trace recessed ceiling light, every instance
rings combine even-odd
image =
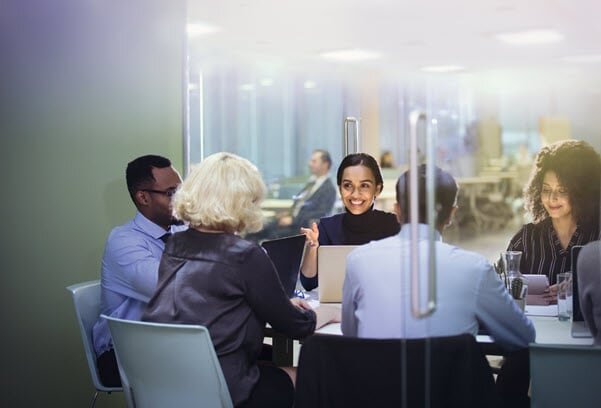
[[[567,56],[562,58],[563,61],[571,63],[596,63],[601,62],[601,54],[593,54],[591,55],[581,55]]]
[[[189,37],[195,37],[204,36],[216,33],[221,31],[221,28],[215,25],[208,23],[187,23],[187,33]]]
[[[436,73],[445,73],[463,71],[465,68],[461,66],[455,65],[440,65],[438,66],[426,66],[421,68],[421,71],[425,72]]]
[[[255,89],[255,85],[251,83],[245,83],[240,86],[240,90],[245,91],[253,91]]]
[[[312,89],[316,88],[317,85],[315,81],[310,80],[306,80],[303,85],[305,89]]]
[[[539,29],[535,30],[529,30],[496,34],[495,37],[499,40],[505,43],[515,45],[520,45],[543,44],[557,42],[563,40],[564,36],[555,30],[543,29]]]
[[[380,58],[381,54],[371,51],[364,50],[358,49],[348,49],[346,50],[341,50],[326,52],[319,54],[325,59],[340,61],[351,62],[367,60]]]

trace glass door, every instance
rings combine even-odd
[[[471,252],[474,262],[489,272],[513,235],[529,220],[523,209],[522,191],[528,179],[534,156],[543,144],[571,137],[587,140],[600,151],[599,126],[593,119],[592,107],[601,106],[600,71],[556,59],[560,49],[513,48],[487,32],[512,20],[496,14],[521,12],[537,21],[541,13],[507,7],[466,4],[466,9],[476,9],[480,18],[469,20],[452,9],[427,1],[411,9],[402,2],[333,1],[283,5],[277,2],[214,2],[189,0],[189,26],[205,34],[189,37],[188,102],[187,106],[189,159],[192,164],[217,151],[231,151],[257,164],[269,189],[264,205],[265,225],[276,225],[276,234],[287,235],[291,230],[277,223],[283,214],[293,215],[296,204],[315,174],[311,162],[315,150],[328,152],[331,159],[330,177],[336,182],[336,170],[348,152],[357,150],[369,154],[379,162],[384,187],[376,199],[373,209],[387,213],[399,213],[401,231],[387,253],[378,242],[370,246],[375,252],[370,273],[386,271],[377,298],[386,299],[379,314],[386,317],[387,336],[359,325],[358,334],[370,338],[431,339],[462,332],[476,337],[481,327],[474,317],[476,301],[465,295],[465,303],[473,301],[469,310],[447,293],[453,287],[460,294],[465,287],[447,277],[463,267],[452,259],[451,247]],[[424,375],[425,401],[432,399],[431,369],[443,363],[427,340],[419,369]],[[338,185],[336,203],[328,215],[348,213]],[[406,351],[403,347],[399,364],[401,372],[410,372]],[[452,194],[451,203],[440,201],[440,191]],[[462,65],[431,65],[452,60],[463,61]],[[458,187],[456,194],[447,189],[449,181]],[[449,23],[458,19],[465,23],[458,27]],[[359,289],[368,290],[371,280]],[[364,316],[361,308],[354,315]],[[341,328],[331,330],[341,335]]]

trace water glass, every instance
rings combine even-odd
[[[572,303],[572,272],[566,272],[557,274],[557,294],[558,316],[559,321],[565,321],[571,319]]]

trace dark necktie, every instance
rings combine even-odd
[[[167,243],[168,240],[172,234],[169,232],[167,233],[166,233],[159,238],[161,240],[165,243]]]
[[[294,198],[294,203],[292,209],[292,217],[296,217],[304,203],[309,197],[309,195],[315,184],[315,180],[310,180],[304,187]]]
[[[298,195],[299,196],[302,198],[306,198],[311,191],[316,181],[314,180],[310,180],[312,181],[307,182],[303,189]]]

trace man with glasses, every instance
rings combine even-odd
[[[126,171],[127,188],[137,210],[135,217],[125,224],[115,227],[108,236],[101,265],[101,313],[114,317],[131,320],[139,320],[157,284],[159,263],[167,240],[171,234],[185,228],[178,225],[172,214],[171,199],[181,182],[181,178],[177,171],[173,168],[169,159],[154,155],[147,155],[135,159],[128,164]],[[121,386],[120,378],[107,322],[101,318],[95,324],[93,330],[93,339],[101,381],[107,386]]]

